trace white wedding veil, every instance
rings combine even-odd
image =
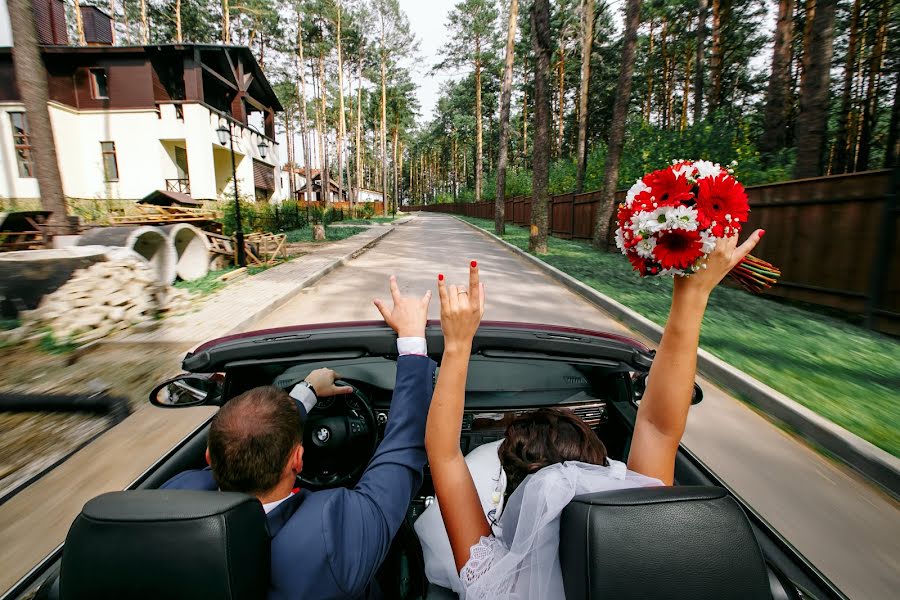
[[[468,573],[470,583],[464,592],[466,600],[565,600],[558,554],[560,515],[567,504],[577,495],[639,487],[662,486],[661,481],[627,470],[625,464],[610,459],[608,467],[571,461],[548,466],[527,477],[511,496],[501,516],[496,539],[481,539],[482,550],[490,549],[490,559],[481,561],[476,573]]]

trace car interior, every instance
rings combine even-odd
[[[684,447],[676,461],[676,486],[579,495],[563,512],[560,528],[560,557],[567,599],[626,598],[769,598],[774,599],[843,598],[840,592]],[[62,550],[28,586],[35,598],[253,598],[266,596],[269,561],[265,516],[257,500],[236,493],[167,491],[156,489],[181,471],[204,467],[208,421],[143,475],[128,491],[107,493],[89,502],[74,522]],[[468,380],[461,444],[463,453],[503,437],[506,426],[517,414],[545,406],[566,406],[582,417],[605,443],[610,457],[625,461],[649,361],[628,361],[614,355],[537,352],[485,344],[473,354]],[[308,416],[304,430],[305,461],[298,485],[311,489],[354,485],[377,447],[390,416],[397,357],[387,352],[332,352],[310,354],[284,353],[231,358],[215,365],[224,376],[180,385],[178,394],[163,386],[166,398],[193,397],[218,405],[258,385],[272,385],[289,389],[317,367],[333,368],[355,393],[320,400]],[[435,497],[427,465],[423,485],[410,504],[406,518],[379,573],[378,582],[386,599],[455,598],[451,591],[430,584],[425,577],[422,551],[412,525]]]

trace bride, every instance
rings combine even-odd
[[[453,589],[467,600],[505,598],[520,600],[564,599],[564,594],[558,556],[560,513],[574,496],[585,493],[647,486],[672,485],[676,453],[684,431],[692,394],[701,321],[711,292],[730,270],[751,251],[765,232],[757,230],[738,248],[736,236],[721,240],[707,259],[706,267],[688,277],[675,277],[669,318],[647,381],[647,387],[638,410],[627,466],[608,457],[604,446],[589,427],[572,412],[562,408],[544,409],[521,415],[510,424],[497,453],[507,482],[502,514],[495,524],[488,521],[460,445],[466,379],[472,341],[483,314],[485,297],[475,261],[471,262],[469,287],[446,284],[441,275],[438,282],[445,347],[441,367],[427,421],[425,443],[433,481],[459,578]]]

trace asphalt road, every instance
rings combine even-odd
[[[880,599],[895,598],[900,586],[900,506],[854,473],[816,453],[708,381],[700,381],[705,391],[704,402],[692,409],[684,443],[851,598]],[[388,300],[387,277],[395,273],[403,290],[416,294],[435,287],[437,274],[442,271],[451,283],[466,283],[468,261],[478,259],[488,296],[485,319],[553,324],[629,333],[627,329],[598,309],[497,244],[448,216],[421,214],[412,223],[403,226],[365,254],[331,274],[259,323],[258,328],[298,324],[376,319],[381,317],[371,302],[376,295]],[[439,305],[433,299],[429,317],[439,318]]]

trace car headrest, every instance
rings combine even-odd
[[[592,600],[601,598],[686,600],[767,599],[772,598],[763,556],[742,508],[720,487],[671,487],[639,488],[578,496],[563,510],[560,533],[560,559],[567,600]]]
[[[265,514],[259,500],[241,493],[176,490],[140,490],[104,494],[89,501],[71,526],[64,545],[60,576],[60,595],[63,600],[127,598],[131,600],[190,598],[220,598],[227,599],[264,598],[268,589],[270,562],[270,541]]]

